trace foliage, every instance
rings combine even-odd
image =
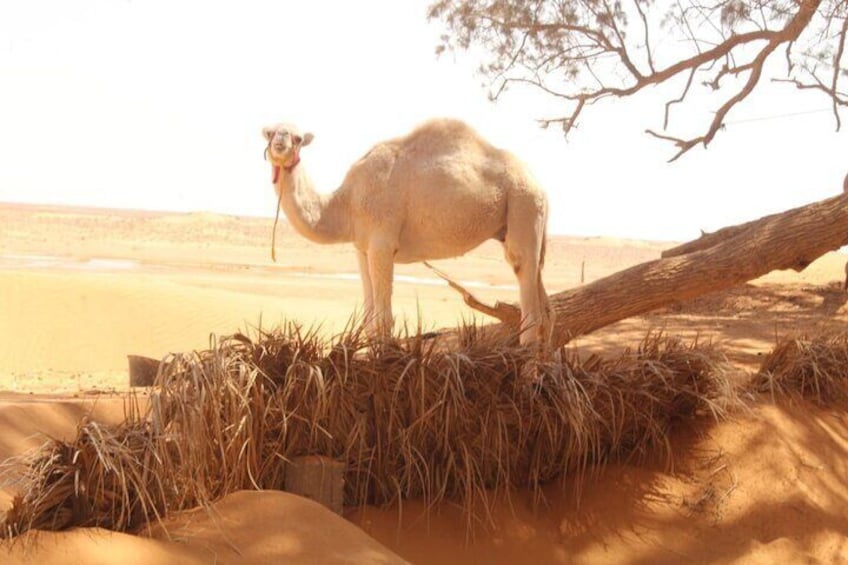
[[[542,125],[560,124],[566,134],[573,129],[585,107],[605,98],[631,96],[652,86],[671,81],[681,86],[681,96],[667,102],[662,132],[647,130],[651,135],[674,142],[678,150],[672,161],[698,144],[708,145],[721,128],[729,111],[747,97],[765,77],[826,94],[831,101],[838,130],[840,126],[839,106],[848,106],[848,93],[839,90],[848,75],[844,54],[848,19],[848,0],[473,0],[437,0],[429,7],[428,18],[441,20],[448,29],[436,51],[483,49],[486,59],[480,70],[493,86],[492,97],[496,99],[512,84],[530,85],[564,101],[567,111],[562,115],[541,120]],[[727,90],[708,127],[699,135],[685,138],[667,134],[670,107],[684,102],[698,88],[710,91]]]
[[[784,396],[795,395],[810,399],[821,405],[827,405],[843,402],[848,398],[848,388],[845,383],[848,372],[848,333],[833,333],[811,336],[795,336],[782,339],[763,360],[759,371],[752,382],[752,388],[758,392],[767,392],[774,396]]]

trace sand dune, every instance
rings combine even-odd
[[[490,525],[469,541],[462,511],[447,505],[427,513],[419,501],[406,501],[400,509],[349,509],[343,519],[307,501],[279,492],[239,492],[215,503],[215,517],[199,509],[168,520],[168,533],[158,526],[150,536],[139,536],[88,529],[55,534],[41,532],[0,547],[3,563],[210,563],[321,562],[514,563],[840,562],[848,559],[848,488],[845,481],[848,462],[848,420],[844,406],[825,409],[800,401],[792,405],[764,406],[730,421],[680,433],[674,440],[675,465],[610,465],[584,482],[578,499],[574,482],[546,487],[547,505],[536,508],[521,492],[497,506]],[[294,236],[285,225],[278,236],[278,265],[269,260],[271,220],[208,214],[172,214],[8,205],[0,210],[0,390],[0,460],[19,454],[49,436],[71,437],[82,416],[117,423],[123,416],[123,399],[103,392],[127,390],[127,354],[155,356],[208,346],[210,334],[222,335],[260,324],[273,326],[286,317],[307,324],[320,323],[325,334],[341,330],[360,302],[359,282],[337,274],[356,272],[355,259],[346,247],[317,247]],[[754,369],[777,335],[846,327],[846,296],[840,289],[845,255],[829,254],[801,273],[780,272],[737,288],[616,324],[575,343],[582,352],[610,353],[635,344],[650,327],[686,337],[713,340],[725,349],[740,373]],[[556,237],[551,239],[546,280],[554,292],[608,274],[627,266],[658,257],[664,243]],[[397,308],[414,322],[420,312],[427,327],[441,327],[471,315],[458,296],[444,286],[420,283],[434,276],[418,264],[397,269],[402,276],[395,290]],[[515,300],[514,280],[496,244],[488,244],[466,257],[440,263],[454,278],[481,282],[477,290],[483,299]],[[0,504],[7,504],[12,488],[5,489]]]
[[[311,563],[394,563],[403,558],[414,563],[464,564],[565,563],[644,563],[719,562],[723,563],[840,562],[848,550],[848,518],[844,509],[848,503],[848,418],[843,410],[822,410],[802,401],[790,406],[765,406],[744,417],[711,428],[681,432],[674,440],[676,459],[673,473],[662,463],[635,466],[612,464],[584,481],[579,500],[573,489],[552,485],[545,490],[546,504],[539,507],[520,491],[496,507],[491,524],[468,539],[466,519],[458,507],[445,506],[428,512],[419,501],[407,501],[401,509],[349,509],[346,520],[312,502],[281,492],[239,492],[216,502],[212,515],[201,509],[176,516],[140,536],[90,529],[59,533],[29,533],[12,545],[0,546],[5,563],[210,563],[265,563],[275,561]],[[26,427],[57,435],[70,434],[86,405],[53,400],[4,403],[0,410],[5,454],[33,444],[37,438],[26,438]],[[113,400],[100,407],[99,419],[118,421],[120,402]]]
[[[92,528],[85,532],[39,532],[26,535],[4,555],[4,563],[31,563],[64,565],[68,563],[107,564],[119,563],[152,565],[226,563],[308,563],[317,565],[343,563],[367,565],[398,564],[407,562],[349,522],[310,500],[280,491],[235,492],[223,498],[209,510],[197,509],[167,523],[167,532],[157,526],[150,537],[118,533]]]

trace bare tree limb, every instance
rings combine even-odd
[[[826,93],[832,99],[834,104],[842,106],[848,106],[848,93],[837,92],[833,91],[826,85],[820,82],[815,84],[803,83],[796,79],[772,79],[773,81],[779,83],[789,83],[795,85],[798,90],[818,90]]]
[[[834,57],[834,65],[831,87],[832,108],[837,125],[836,129],[837,133],[841,127],[841,122],[838,110],[838,104],[837,97],[834,95],[837,91],[841,60],[844,51],[846,36],[848,32],[848,16],[843,22],[841,31],[839,35],[839,41],[837,51]]]
[[[678,150],[672,161],[699,145],[708,146],[722,128],[727,115],[753,92],[763,80],[767,62],[781,46],[785,46],[787,78],[797,80],[792,75],[799,68],[814,77],[812,88],[830,96],[838,127],[842,126],[837,108],[846,102],[838,87],[844,71],[839,65],[844,52],[848,25],[848,0],[675,0],[663,4],[637,0],[626,2],[609,0],[562,2],[539,0],[436,0],[430,8],[430,18],[442,18],[458,36],[457,44],[464,48],[476,43],[492,52],[491,74],[499,81],[523,82],[569,102],[563,115],[538,120],[542,126],[560,123],[566,136],[576,126],[588,105],[610,97],[625,98],[684,74],[688,79],[680,97],[666,102],[661,133],[648,128],[649,134],[674,143]],[[745,77],[745,81],[722,101],[704,130],[690,137],[668,132],[671,106],[685,103],[697,84],[720,91],[727,76]],[[685,55],[661,58],[658,47],[683,40],[691,46]],[[834,62],[833,72],[826,78],[816,75],[821,69],[804,61]],[[627,43],[626,38],[640,35],[645,45]],[[665,14],[657,19],[657,10]],[[834,27],[843,31],[834,34]]]
[[[633,0],[637,11],[641,19],[644,30],[644,39],[648,65],[651,73],[655,73],[656,71],[654,66],[649,33],[649,27],[646,15],[642,9],[640,4],[640,0]]]
[[[686,97],[690,89],[698,67],[693,67],[690,71],[689,77],[685,87],[679,98],[668,101],[665,106],[665,109],[663,125],[663,129],[666,130],[668,126],[669,114],[671,105],[681,103]]]
[[[691,149],[699,143],[704,142],[705,138],[703,136],[696,138],[686,140],[658,133],[651,130],[646,130],[646,133],[660,139],[671,141],[680,149],[677,153],[670,158],[668,162],[673,162]]]
[[[590,332],[622,319],[650,311],[677,301],[687,300],[706,293],[728,288],[779,269],[802,270],[819,256],[848,244],[848,193],[759,220],[737,234],[702,250],[644,263],[594,282],[553,296],[551,302],[556,317],[555,342],[564,343],[572,337]]]
[[[430,269],[461,295],[465,303],[473,309],[495,318],[511,327],[518,328],[520,323],[521,315],[520,309],[513,305],[500,302],[496,302],[494,306],[490,306],[482,302],[460,284],[452,279],[446,274],[432,265],[428,262],[424,260],[423,264]]]

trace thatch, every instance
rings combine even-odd
[[[14,462],[26,488],[15,498],[3,521],[3,535],[10,537],[28,529],[59,530],[74,526],[100,527],[120,531],[131,530],[150,520],[162,516],[166,509],[166,479],[158,473],[161,467],[152,460],[155,456],[148,427],[135,422],[118,429],[102,426],[93,421],[79,425],[77,439],[70,443],[52,440],[41,448],[36,456]]]
[[[751,383],[756,391],[769,393],[773,396],[799,395],[821,404],[830,404],[848,399],[848,333],[842,332],[808,336],[790,337],[780,340],[772,351],[763,360],[759,371]]]
[[[492,497],[518,488],[540,493],[540,485],[559,478],[577,486],[586,470],[613,458],[670,457],[669,434],[675,423],[708,413],[718,417],[736,397],[726,376],[724,356],[707,344],[684,345],[681,341],[650,334],[638,348],[610,361],[594,356],[583,359],[562,352],[563,363],[540,369],[532,383],[525,368],[534,363],[532,352],[479,336],[472,328],[466,328],[453,351],[442,350],[438,341],[414,335],[386,343],[371,343],[359,332],[351,330],[327,344],[314,333],[292,325],[251,340],[242,335],[226,338],[207,351],[170,356],[163,361],[147,414],[131,417],[117,430],[86,423],[73,443],[52,441],[27,462],[27,483],[2,525],[9,536],[32,527],[61,528],[73,525],[91,525],[130,530],[167,512],[205,504],[237,489],[282,489],[288,459],[301,455],[324,455],[346,463],[345,500],[347,505],[390,504],[404,498],[421,498],[431,506],[448,499],[464,505],[470,518],[485,518]]]

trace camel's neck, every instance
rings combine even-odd
[[[311,180],[302,165],[298,165],[290,171],[281,170],[275,187],[280,197],[280,206],[294,229],[309,240],[322,244],[347,242],[352,241],[352,232],[349,213],[349,202],[345,191],[341,190],[329,195],[324,195],[317,193]]]

